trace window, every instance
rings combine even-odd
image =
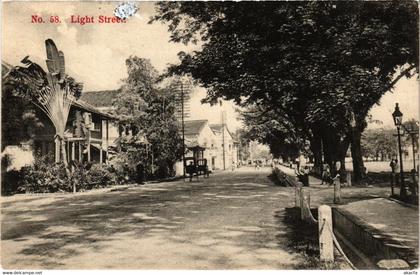
[[[92,124],[94,124],[94,130],[96,131],[100,131],[101,129],[101,123],[96,123],[98,122]]]

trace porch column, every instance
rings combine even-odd
[[[106,138],[105,143],[106,149],[105,147],[106,157],[106,163],[108,163],[108,159],[109,157],[108,153],[109,141],[109,121],[107,118],[106,123]]]
[[[56,163],[60,162],[60,141],[58,137],[59,136],[56,136],[55,141],[55,161]]]
[[[81,141],[78,141],[78,153],[79,157],[78,155],[79,161],[80,162],[82,162],[82,148]]]
[[[75,143],[73,140],[72,144],[71,155],[71,160],[75,160]]]
[[[103,142],[100,143],[99,158],[99,163],[102,163],[103,161],[103,153],[102,146]]]
[[[71,158],[70,153],[70,143],[67,139],[66,142],[66,148],[67,152],[66,153],[68,163],[70,160],[70,156]]]
[[[90,162],[90,135],[88,138],[88,149],[87,147],[88,151],[88,162]]]

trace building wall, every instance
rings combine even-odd
[[[227,129],[227,127],[224,127],[224,134],[223,136],[223,132],[215,132],[215,136],[217,141],[217,156],[221,156],[217,159],[217,163],[216,165],[217,169],[231,169],[233,164],[234,165],[236,166],[238,162],[237,153],[238,153],[237,148],[232,137]],[[223,144],[225,144],[224,153],[224,157],[225,161],[223,163]]]
[[[207,148],[204,152],[204,158],[207,159],[208,166],[210,170],[224,170],[223,161],[223,137],[222,133],[214,132],[209,126],[207,122],[206,125],[203,127],[198,135],[194,135],[186,136],[186,139],[195,141],[202,147]],[[238,150],[233,139],[226,127],[225,126],[224,139],[226,145],[225,152],[225,169],[231,169],[233,163],[237,166],[238,160],[237,156]],[[182,175],[183,169],[182,162],[180,162],[175,165],[177,175]],[[186,157],[192,157],[192,152],[186,153]]]

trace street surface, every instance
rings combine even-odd
[[[91,192],[79,194],[53,194],[38,196],[26,196],[17,199],[7,198],[2,202],[2,224],[1,261],[4,269],[194,269],[301,269],[305,264],[305,258],[294,250],[291,244],[292,229],[284,222],[285,208],[294,206],[294,189],[275,186],[267,177],[271,170],[265,167],[257,171],[253,168],[242,168],[236,171],[222,172],[212,175],[207,179],[200,178],[198,182],[178,181],[135,186],[115,192]]]

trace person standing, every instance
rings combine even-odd
[[[395,159],[391,159],[390,165],[392,173],[396,173],[397,162],[399,162]]]
[[[331,184],[331,171],[330,166],[326,163],[323,164],[323,169],[321,179],[321,185],[323,185],[325,181],[325,183]]]
[[[138,183],[140,184],[144,184],[144,166],[142,162],[140,162],[136,165],[137,179]]]
[[[187,173],[189,174],[189,180],[191,183],[195,170],[195,164],[194,166],[193,161],[190,161],[189,166],[188,164],[186,171],[187,169]]]

